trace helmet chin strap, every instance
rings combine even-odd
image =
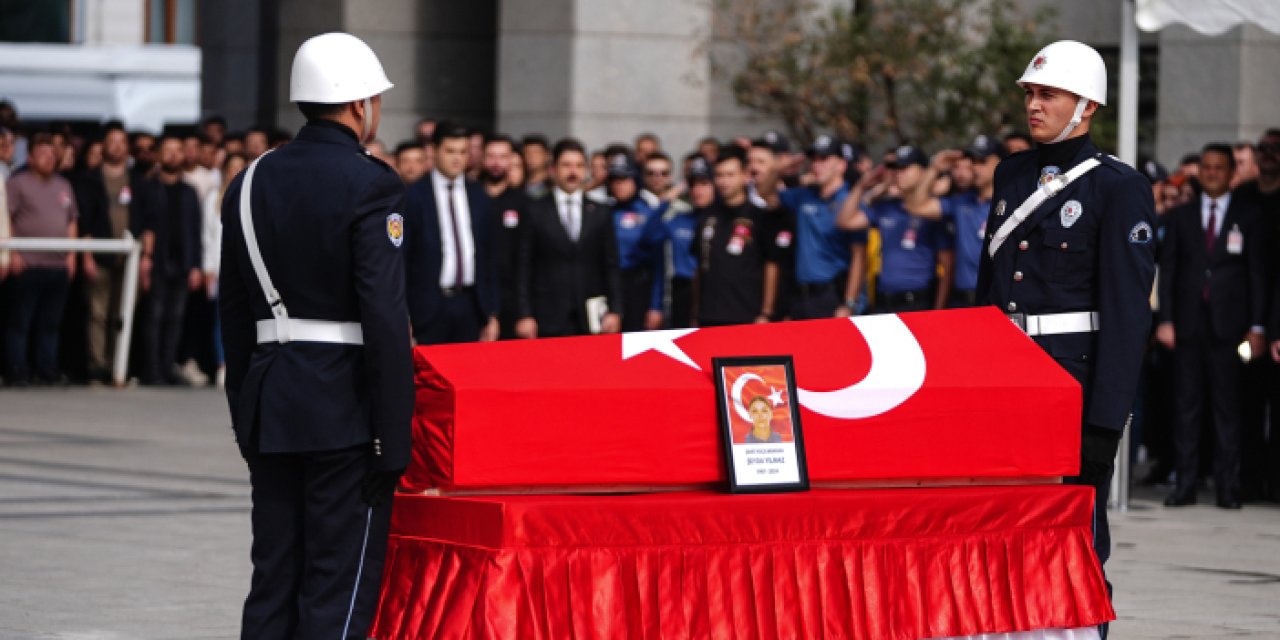
[[[371,132],[372,120],[372,106],[371,97],[367,97],[363,100],[364,108],[364,112],[365,116],[362,124],[361,139],[360,141],[362,145],[369,142],[368,138]]]
[[[1088,104],[1089,100],[1081,96],[1078,100],[1071,119],[1060,134],[1051,141],[1050,144],[1057,143],[1065,140],[1082,121],[1082,116],[1084,111]]]

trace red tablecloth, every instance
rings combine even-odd
[[[503,638],[520,639],[603,638],[842,638],[911,639],[1091,625],[1114,618],[1090,543],[1092,490],[1086,486],[1028,486],[814,491],[796,494],[732,496],[708,492],[602,496],[541,495],[469,497],[398,495],[379,612],[372,634],[379,638]]]

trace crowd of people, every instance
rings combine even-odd
[[[422,119],[411,139],[391,146],[375,140],[366,151],[395,169],[407,187],[403,210],[394,216],[404,236],[411,332],[419,345],[808,319],[974,306],[982,301],[976,282],[997,165],[1004,156],[1033,147],[1026,134],[979,136],[965,148],[932,153],[907,144],[875,155],[856,143],[824,135],[800,149],[778,131],[729,140],[705,138],[689,153],[671,154],[652,133],[593,149],[574,139],[491,134],[453,122]],[[1172,170],[1144,161],[1159,217],[1160,279],[1152,298],[1154,325],[1143,397],[1135,409],[1135,434],[1157,461],[1149,481],[1177,480],[1170,505],[1192,502],[1198,477],[1239,484],[1243,498],[1280,500],[1280,421],[1269,408],[1279,407],[1280,303],[1274,246],[1280,238],[1280,130],[1269,130],[1258,143],[1210,144]],[[143,385],[205,385],[219,382],[222,360],[217,319],[222,193],[230,180],[257,157],[291,140],[288,133],[260,127],[233,133],[219,116],[152,135],[109,122],[97,128],[23,127],[11,105],[0,104],[0,233],[16,237],[117,238],[127,234],[142,241],[137,328],[129,369]],[[119,323],[125,257],[106,253],[0,252],[0,299],[3,303],[3,380],[9,386],[109,381]]]

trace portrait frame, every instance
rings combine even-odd
[[[795,378],[793,358],[789,356],[764,356],[719,357],[711,359],[716,397],[717,418],[722,444],[722,451],[730,493],[764,493],[805,491],[810,488]],[[779,440],[748,442],[744,436],[742,423],[746,412],[742,402],[743,380],[753,378],[769,388],[771,399],[782,390],[785,409],[780,410],[780,404],[773,403],[771,416],[784,416],[782,422],[786,435],[779,434]],[[765,378],[776,380],[780,373],[784,388],[765,384]]]

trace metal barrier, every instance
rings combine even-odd
[[[121,324],[118,331],[112,374],[114,384],[119,388],[125,385],[137,294],[141,247],[141,243],[126,232],[125,237],[118,239],[25,238],[0,239],[0,251],[10,250],[28,252],[68,252],[122,254],[127,255],[120,304]]]

